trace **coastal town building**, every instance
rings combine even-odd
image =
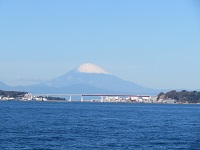
[[[176,103],[178,102],[174,99],[165,99],[159,98],[158,100],[158,96],[144,96],[136,95],[138,96],[121,95],[117,95],[107,94],[109,95],[103,94],[93,94],[81,95],[80,93],[81,101],[81,102],[85,101],[86,102],[90,101],[93,102],[125,102],[142,103],[155,103],[172,104]],[[18,97],[11,97],[2,95],[0,96],[0,100],[15,100],[30,101],[34,100],[35,101],[66,101],[65,98],[58,97],[51,97],[45,96],[45,97],[37,95],[33,96],[31,93],[27,93],[23,95],[18,95]],[[91,99],[83,100],[83,97],[88,95],[92,97],[92,96],[96,96],[98,98],[96,99]],[[69,101],[72,101],[71,97]]]
[[[165,103],[169,104],[173,104],[177,102],[176,101],[175,99],[167,99],[166,98]]]
[[[28,93],[23,96],[25,97],[22,97],[22,100],[24,100],[27,101],[25,100],[29,101],[33,99],[33,97],[31,93]]]

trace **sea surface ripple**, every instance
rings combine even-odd
[[[195,150],[200,149],[200,105],[181,105],[177,104],[173,105],[161,104],[145,104],[123,103],[104,103],[68,102],[64,103],[58,102],[32,102],[10,101],[0,101],[0,149],[7,150],[18,149],[22,150],[35,149],[44,149],[48,150],[61,149],[77,150],[78,149],[91,150],[96,149],[100,150],[104,149],[125,150],[131,150],[135,149],[142,150],[167,150],[171,149],[188,150]]]

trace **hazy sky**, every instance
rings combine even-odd
[[[47,80],[61,75],[69,71],[83,63],[93,63],[101,67],[107,71],[123,79],[128,80],[147,87],[159,89],[171,88],[200,89],[200,2],[196,0],[110,0],[0,0],[0,80],[10,85],[28,84],[36,80]]]

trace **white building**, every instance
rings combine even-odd
[[[43,97],[36,97],[35,100],[38,101],[42,101],[43,99]]]
[[[31,93],[27,93],[27,95],[26,93],[22,99],[23,100],[32,100],[33,98],[32,94]]]
[[[165,103],[169,104],[173,104],[177,101],[174,99],[167,99],[166,98]]]

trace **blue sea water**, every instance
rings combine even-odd
[[[96,149],[101,150],[105,149],[118,150],[131,150],[135,149],[142,150],[161,150],[178,149],[182,150],[187,149],[191,150],[200,149],[200,105],[173,105],[121,103],[90,103],[68,102],[64,103],[58,102],[32,102],[10,101],[0,101],[0,149],[23,149],[54,149],[58,150],[63,149],[75,150],[78,149],[91,150]]]

